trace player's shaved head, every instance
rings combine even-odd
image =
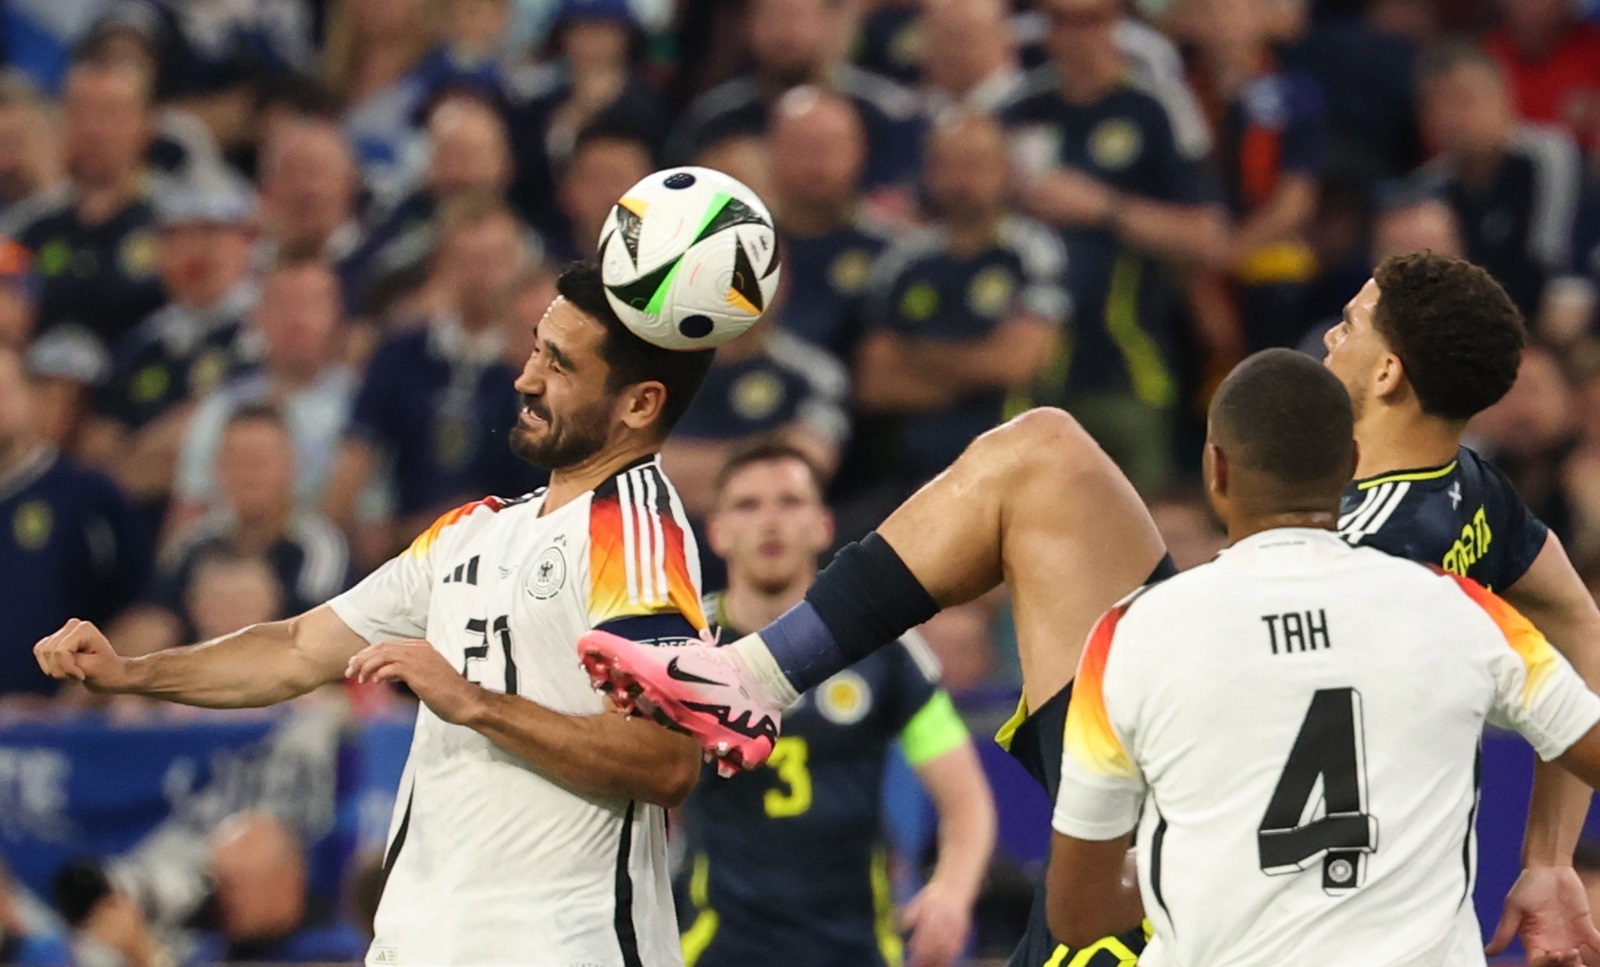
[[[1355,462],[1353,415],[1349,395],[1338,378],[1309,356],[1287,349],[1272,349],[1255,354],[1238,365],[1221,384],[1211,403],[1207,444],[1220,452],[1227,465],[1229,500],[1252,513],[1276,514],[1324,510],[1337,506],[1340,493],[1351,478]]]

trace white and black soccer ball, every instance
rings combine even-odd
[[[649,343],[671,350],[708,350],[731,340],[754,325],[776,294],[780,276],[774,227],[768,209],[754,191],[727,174],[701,167],[680,167],[655,172],[634,185],[612,208],[599,237],[598,260],[607,299],[627,328]]]

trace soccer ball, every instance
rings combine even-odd
[[[636,335],[658,347],[675,350],[710,349],[732,340],[756,322],[774,297],[780,278],[773,221],[761,199],[745,185],[722,172],[700,167],[681,167],[655,172],[634,185],[613,207],[599,235],[598,261],[608,301],[626,326]]]

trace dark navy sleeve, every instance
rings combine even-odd
[[[1495,590],[1502,591],[1510,587],[1524,576],[1544,547],[1550,533],[1549,527],[1530,510],[1507,476],[1491,463],[1480,459],[1479,463],[1484,475],[1486,509],[1489,515],[1493,534],[1491,546],[1500,552],[1490,579]]]
[[[1283,171],[1312,176],[1321,175],[1327,148],[1327,121],[1325,104],[1321,89],[1313,78],[1296,74],[1287,76],[1284,91],[1288,116],[1283,133],[1280,167]]]

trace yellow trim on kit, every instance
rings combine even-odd
[[[1110,936],[1075,951],[1062,944],[1057,946],[1050,957],[1041,967],[1087,967],[1101,952],[1117,957],[1116,967],[1132,967],[1137,963],[1139,955],[1133,951],[1117,936]],[[1147,918],[1142,924],[1142,930],[1147,943],[1153,933],[1153,926]]]
[[[875,914],[875,929],[880,951],[888,967],[901,967],[904,957],[903,942],[898,932],[891,885],[888,873],[887,855],[880,849],[874,853],[870,873],[870,878]]]
[[[1016,709],[1008,720],[1001,725],[994,736],[994,741],[1004,750],[1009,752],[1015,733],[1027,719],[1030,713],[1025,694],[1019,697]]]
[[[680,940],[685,967],[693,967],[711,943],[719,927],[719,916],[709,905],[709,860],[705,854],[699,854],[695,858],[690,880],[689,895],[691,903],[699,911],[694,921],[682,934]]]
[[[1386,483],[1422,481],[1436,479],[1454,472],[1459,462],[1454,460],[1443,467],[1432,470],[1396,473],[1373,478],[1369,480],[1357,483],[1357,489],[1363,491]]]
[[[1137,303],[1141,272],[1142,257],[1132,253],[1125,253],[1118,258],[1113,271],[1106,303],[1106,328],[1124,357],[1135,396],[1147,405],[1160,408],[1171,406],[1176,400],[1176,387],[1158,346],[1149,334],[1138,324]]]

